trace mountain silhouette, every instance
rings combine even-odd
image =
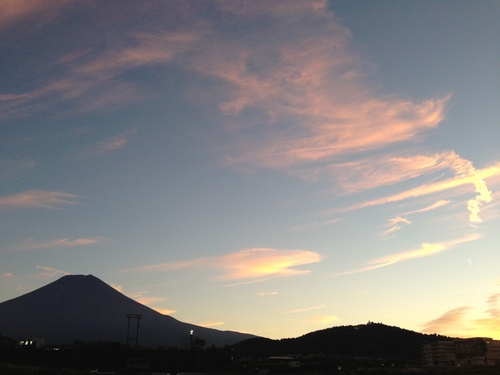
[[[47,344],[60,344],[71,343],[77,340],[90,342],[95,341],[114,341],[123,343],[127,341],[128,320],[125,314],[141,314],[138,345],[151,347],[166,346],[187,347],[190,343],[190,333],[192,329],[194,336],[205,341],[206,345],[219,347],[233,344],[256,336],[236,332],[211,329],[179,321],[170,316],[162,314],[124,295],[94,276],[90,275],[67,275],[45,286],[19,297],[0,303],[0,334],[18,340],[29,338],[43,338]],[[137,319],[131,318],[129,337],[135,339]]]
[[[333,327],[309,333],[299,337],[277,340],[259,337],[245,340],[235,345],[239,349],[263,357],[271,355],[279,355],[303,353],[326,353],[335,356],[371,358],[390,358],[401,361],[406,361],[418,359],[420,355],[420,350],[424,342],[446,341],[453,340],[449,337],[435,334],[424,334],[380,323],[367,322],[367,324]]]

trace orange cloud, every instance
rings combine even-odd
[[[5,208],[43,208],[54,209],[62,205],[71,204],[69,205],[78,204],[75,200],[83,197],[72,194],[56,191],[32,190],[3,197],[0,198],[0,209]]]
[[[300,275],[308,273],[310,271],[294,268],[307,264],[321,262],[322,256],[317,253],[303,250],[286,250],[267,248],[253,248],[232,253],[218,257],[197,258],[192,260],[176,262],[170,262],[140,267],[132,270],[143,271],[160,271],[191,268],[214,268],[220,271],[218,278],[222,280],[233,280],[246,279],[252,282],[265,280],[269,278]]]
[[[458,307],[447,312],[438,318],[427,322],[422,330],[423,333],[439,333],[443,334],[446,332],[457,332],[463,324],[464,319],[465,315],[470,308],[471,307]]]
[[[367,266],[356,270],[344,272],[334,276],[341,276],[368,271],[392,265],[400,262],[418,258],[426,257],[434,255],[450,249],[461,244],[480,239],[481,235],[476,233],[460,238],[438,243],[423,243],[420,248],[408,251],[393,254],[370,261]]]
[[[171,315],[177,312],[177,310],[170,309],[156,308],[152,308],[156,311],[164,315]]]
[[[208,328],[216,327],[219,326],[224,325],[227,323],[220,321],[205,321],[207,322],[203,322],[197,323],[197,325]]]
[[[447,312],[438,318],[424,323],[423,333],[439,333],[448,335],[464,337],[464,336],[477,337],[491,337],[495,339],[500,338],[500,293],[494,293],[488,297],[487,302],[488,308],[485,312],[485,316],[481,317],[477,317],[477,313],[473,313],[472,307],[458,307]]]
[[[319,262],[322,257],[318,254],[313,252],[301,250],[281,250],[265,248],[253,248],[226,255],[218,259],[224,267],[225,271],[221,278],[226,279],[251,279],[264,277],[293,276],[307,273],[310,271],[297,269],[293,267]]]

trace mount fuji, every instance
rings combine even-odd
[[[139,346],[153,347],[164,346],[186,347],[190,339],[190,332],[194,331],[196,337],[205,341],[206,345],[220,347],[237,343],[256,336],[237,332],[216,330],[182,322],[170,316],[162,314],[127,297],[93,275],[67,275],[45,286],[16,298],[0,303],[0,334],[18,340],[30,338],[43,338],[47,344],[62,344],[71,343],[76,340],[87,341],[112,341],[125,343],[129,335],[135,339],[138,320],[133,317],[127,321],[126,314],[141,315],[138,339]]]

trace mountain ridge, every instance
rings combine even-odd
[[[377,358],[391,358],[400,361],[415,360],[419,358],[423,342],[448,341],[456,339],[451,337],[434,334],[425,334],[401,328],[380,323],[367,322],[367,324],[338,326],[308,333],[298,337],[274,340],[260,337],[248,339],[234,345],[239,349],[253,353],[263,357],[273,355],[294,355],[306,352],[310,354],[317,353],[326,353],[330,355],[346,357]]]
[[[196,336],[206,341],[207,346],[222,346],[234,344],[245,339],[257,336],[233,331],[224,331],[203,327],[180,321],[170,316],[162,314],[126,296],[93,275],[67,275],[38,289],[7,301],[0,303],[0,334],[19,340],[32,337],[43,338],[49,343],[69,343],[76,340],[89,341],[112,341],[125,342],[127,338],[127,321],[124,314],[141,314],[138,345],[151,346],[185,346],[189,344],[191,330],[195,331]],[[131,331],[135,338],[135,321],[130,323]]]

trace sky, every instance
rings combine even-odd
[[[330,327],[378,322],[424,333],[436,333],[457,337],[500,337],[500,23],[500,2],[488,0],[397,1],[393,0],[269,1],[102,1],[5,0],[0,3],[0,302],[23,295],[69,274],[92,274],[135,300],[184,322],[278,339],[294,337]]]

